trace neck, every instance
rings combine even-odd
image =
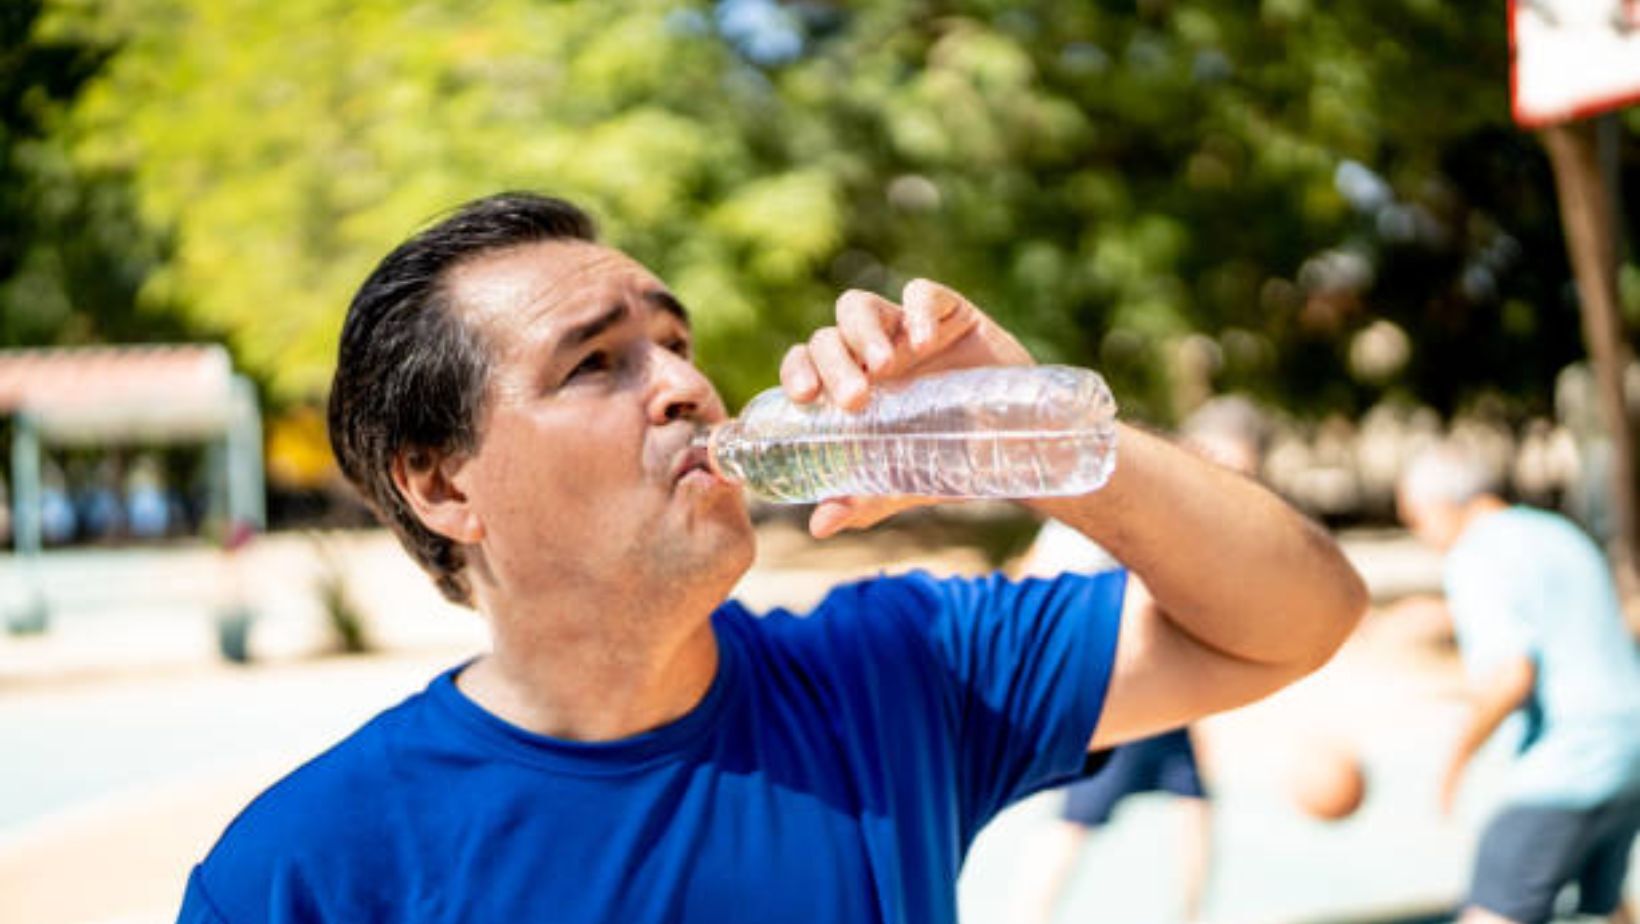
[[[615,601],[606,593],[555,593],[551,600],[528,606],[509,606],[481,598],[481,607],[491,624],[493,651],[464,670],[457,678],[458,688],[480,706],[508,722],[539,734],[575,741],[611,741],[642,733],[681,718],[702,700],[717,673],[719,652],[709,616],[718,601],[677,601],[665,611],[654,603],[665,596],[623,592]]]
[[[1483,494],[1472,499],[1464,506],[1462,514],[1462,527],[1465,528],[1488,515],[1508,508],[1508,503],[1498,496],[1489,494]]]
[[[1494,513],[1507,509],[1509,505],[1500,497],[1490,494],[1482,494],[1464,504],[1459,512],[1457,525],[1447,545],[1448,549],[1455,544],[1469,528],[1482,519]]]

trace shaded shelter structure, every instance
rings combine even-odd
[[[50,349],[0,350],[0,413],[12,419],[11,473],[12,519],[15,552],[27,587],[23,612],[8,614],[9,627],[42,629],[50,616],[32,564],[42,552],[42,461],[47,447],[110,448],[138,445],[188,444],[205,446],[209,470],[209,507],[212,518],[259,529],[266,525],[261,420],[252,383],[234,372],[227,350],[219,345],[145,345]]]

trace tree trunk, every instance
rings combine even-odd
[[[1640,592],[1640,567],[1635,558],[1640,539],[1637,535],[1634,427],[1624,397],[1623,377],[1631,356],[1620,313],[1617,279],[1619,229],[1616,222],[1614,182],[1603,168],[1600,142],[1601,124],[1611,118],[1565,122],[1541,131],[1554,173],[1567,246],[1580,298],[1583,332],[1595,376],[1600,413],[1612,443],[1613,461],[1609,491],[1612,508],[1609,550],[1621,592],[1628,598]]]

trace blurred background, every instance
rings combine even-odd
[[[1444,434],[1481,449],[1516,499],[1567,513],[1607,547],[1632,593],[1640,258],[1622,242],[1640,229],[1640,109],[1611,105],[1545,129],[1511,102],[1510,16],[1504,5],[1400,0],[1201,2],[492,0],[0,0],[0,430],[6,503],[0,506],[0,921],[167,921],[189,868],[250,795],[484,642],[477,618],[445,605],[340,481],[326,445],[322,410],[343,310],[372,264],[412,230],[464,200],[508,187],[561,194],[595,213],[608,241],[650,265],[691,308],[702,360],[733,408],[772,383],[784,349],[830,319],[835,295],[850,286],[892,295],[916,275],[954,284],[1019,336],[1039,360],[1098,368],[1130,419],[1169,429],[1217,395],[1243,395],[1268,418],[1264,480],[1334,530],[1370,582],[1377,607],[1337,662],[1295,689],[1200,729],[1219,824],[1205,916],[1234,921],[1440,921],[1461,895],[1485,794],[1485,761],[1457,819],[1435,815],[1435,782],[1455,720],[1456,659],[1442,622],[1403,600],[1439,590],[1439,563],[1395,525],[1392,483],[1408,455]],[[758,508],[761,557],[740,592],[756,605],[805,606],[838,579],[915,566],[955,572],[1012,566],[1037,526],[1005,505],[929,511],[866,534],[815,545],[799,529],[804,510]],[[1173,921],[1171,819],[1141,798],[1080,861],[1059,920]],[[970,924],[1016,920],[1051,796],[1016,807],[983,836],[962,884]],[[1365,768],[1366,800],[1347,820],[1324,823],[1302,813],[1291,796],[1306,742],[1345,742]],[[1599,194],[1569,206],[1576,181]]]

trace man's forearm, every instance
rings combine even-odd
[[[1497,730],[1509,716],[1526,705],[1530,699],[1536,683],[1536,664],[1525,655],[1504,659],[1483,677],[1472,682],[1467,694],[1468,708],[1453,755],[1453,765],[1459,771]]]
[[[1256,663],[1312,668],[1325,661],[1353,628],[1366,606],[1365,586],[1330,538],[1318,527],[1254,481],[1200,459],[1161,438],[1121,424],[1115,472],[1106,487],[1085,496],[1031,501],[1030,506],[1083,532],[1113,554],[1143,580],[1166,618],[1203,644],[1234,657]]]
[[[1452,811],[1462,778],[1469,764],[1486,740],[1494,733],[1508,713],[1488,704],[1472,702],[1457,740],[1448,758],[1440,786],[1440,801],[1444,812]]]

